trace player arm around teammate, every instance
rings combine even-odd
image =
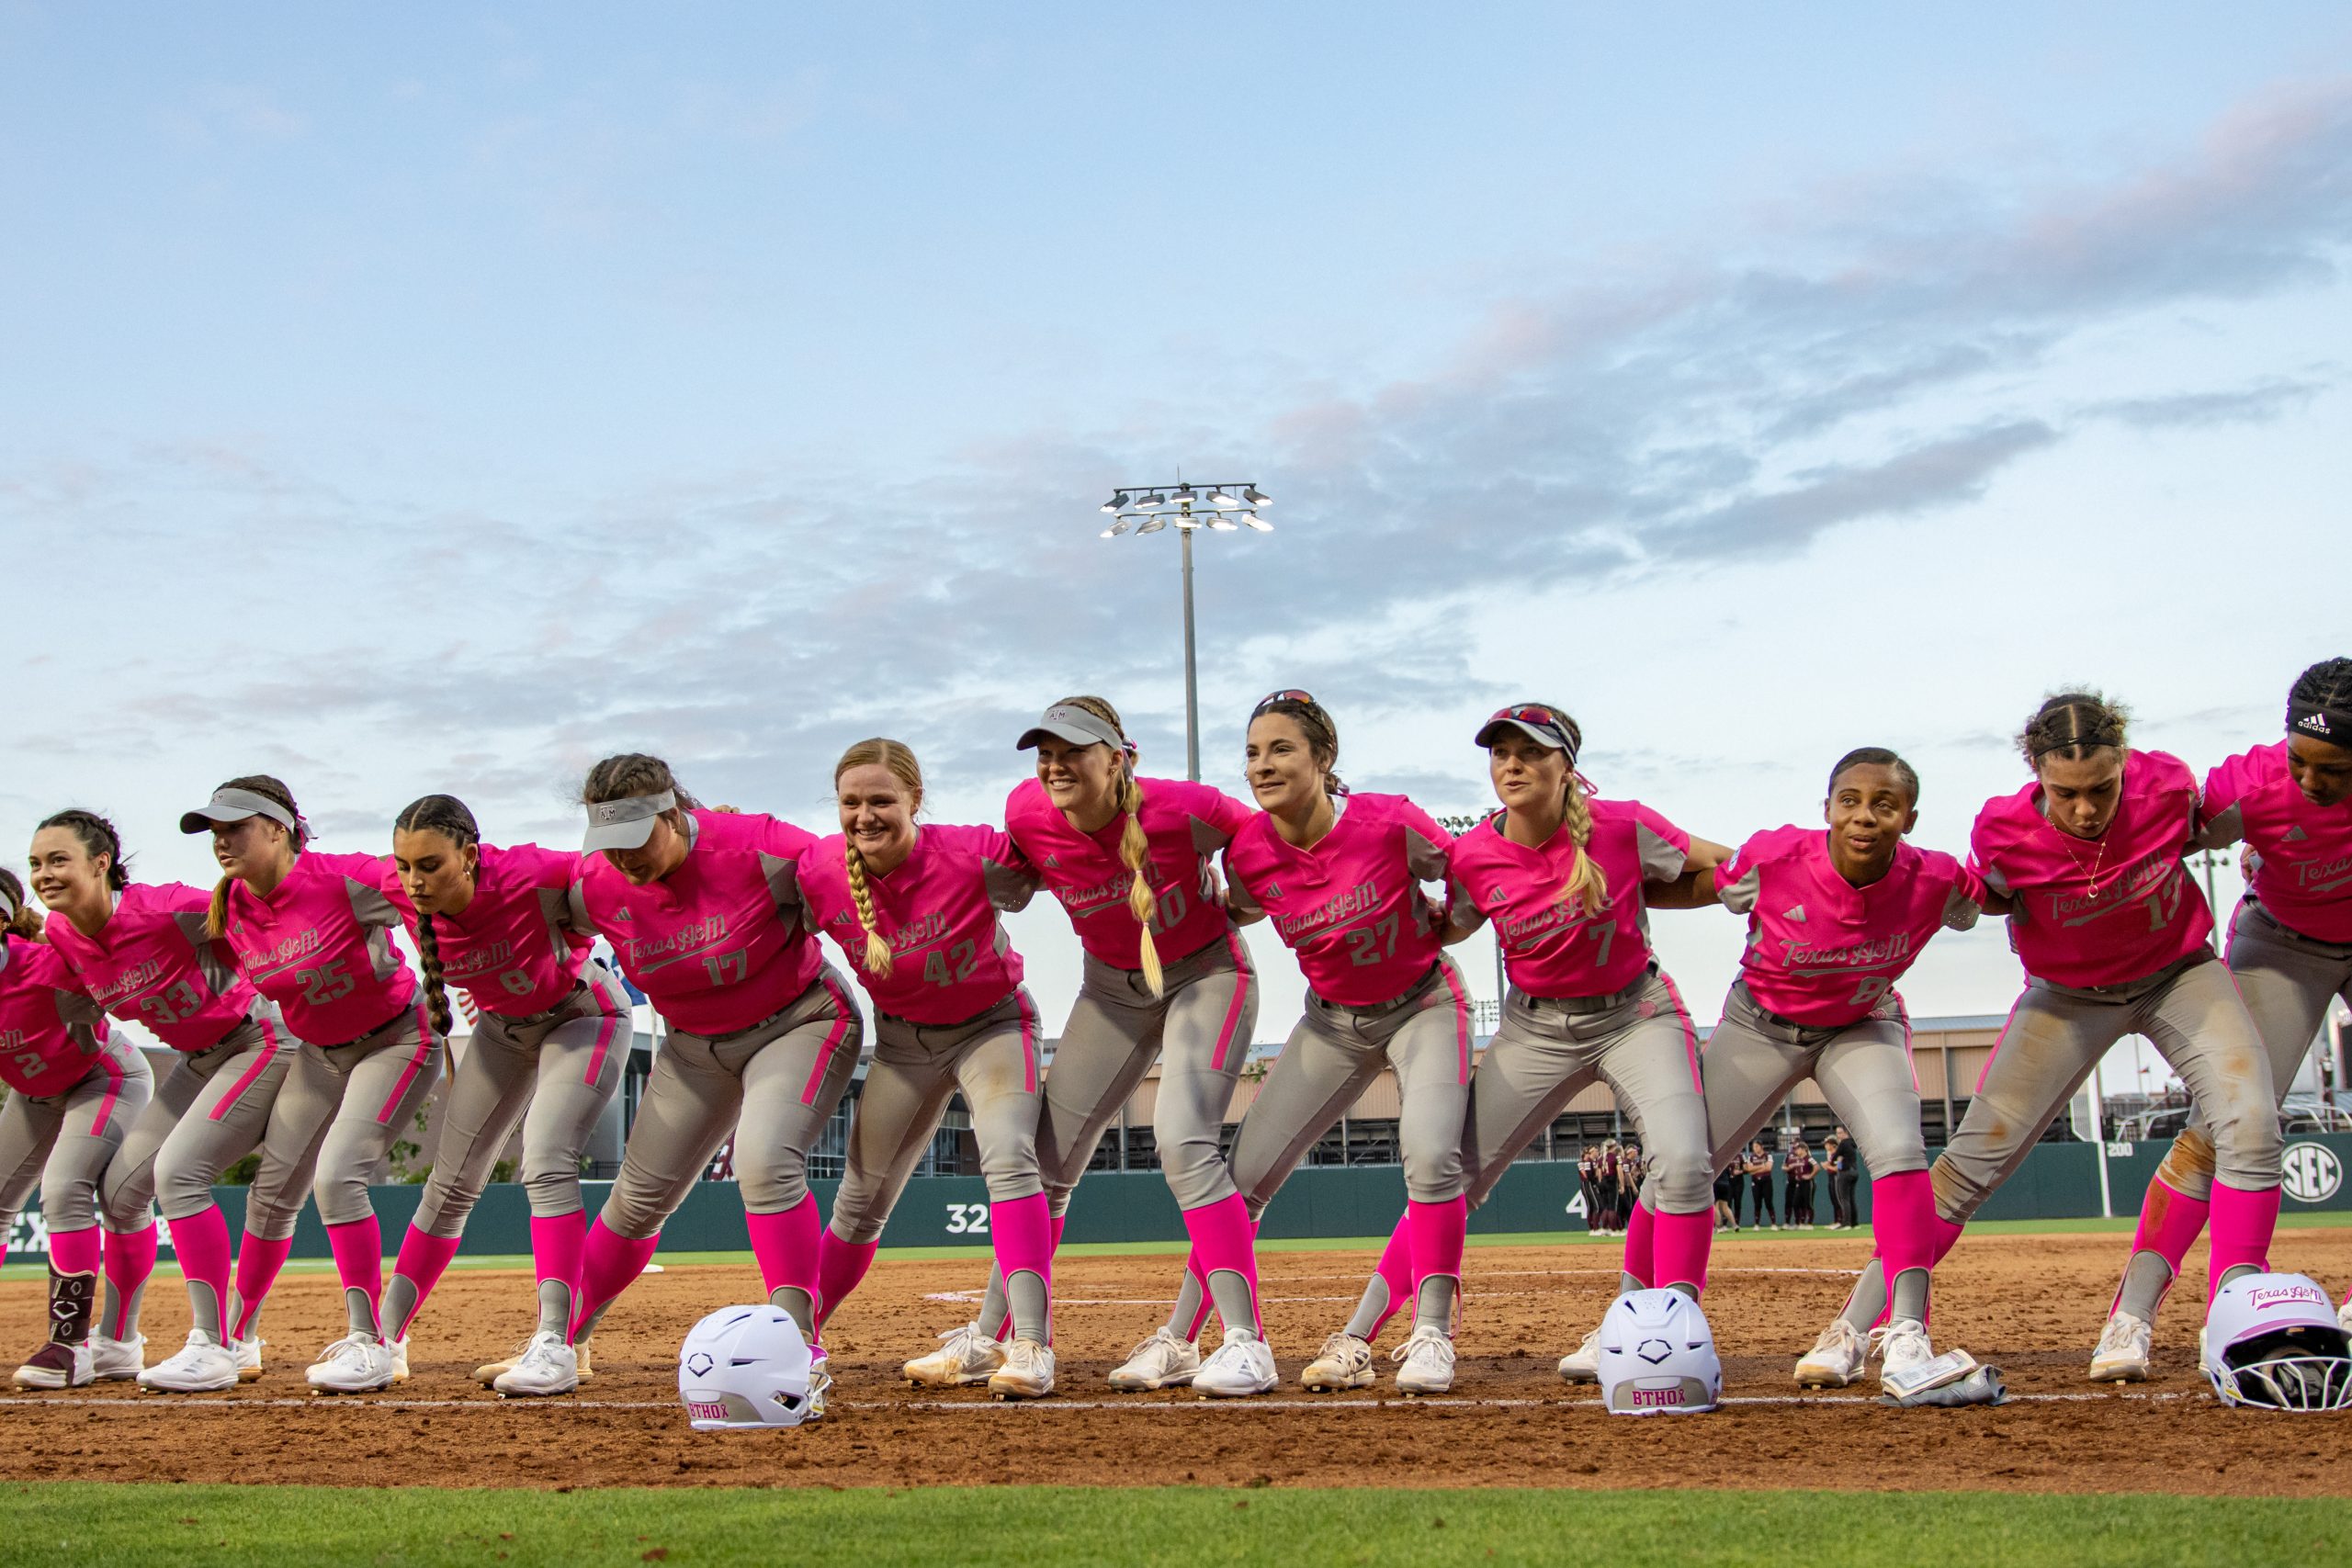
[[[1931,1169],[1933,1261],[1941,1259],[1985,1198],[2015,1171],[2109,1048],[2127,1033],[2147,1036],[2185,1082],[2215,1146],[2210,1276],[2214,1288],[2241,1273],[2263,1271],[2278,1211],[2281,1145],[2267,1057],[2227,967],[2214,959],[2211,910],[2182,861],[2201,829],[2198,784],[2185,764],[2165,753],[2129,749],[2124,710],[2093,692],[2053,694],[2035,711],[2018,739],[2033,782],[1982,808],[1972,834],[1972,869],[2010,906],[2010,941],[2029,976],[1960,1124]],[[2129,1379],[2146,1375],[2150,1323],[2120,1308],[2111,1313],[2091,1366],[2095,1379]],[[1886,1300],[1887,1257],[1867,1269],[1846,1310],[1849,1325],[1871,1321]],[[1850,1119],[1874,1183],[1883,1177],[1866,1130]]]
[[[585,781],[587,863],[574,897],[668,1026],[631,1128],[621,1169],[584,1245],[576,1342],[584,1342],[604,1311],[644,1270],[666,1223],[732,1132],[736,1176],[754,1255],[770,1303],[786,1310],[813,1346],[819,1321],[820,1214],[807,1185],[807,1156],[852,1082],[864,1032],[842,979],[825,964],[803,913],[797,868],[819,843],[814,833],[770,816],[705,808],[679,784],[667,762],[645,754],[622,754],[597,763]],[[502,1374],[497,1384],[506,1393],[563,1393],[577,1363],[573,1348],[534,1339],[543,1365]],[[828,1380],[820,1360],[810,1388],[820,1415]]]
[[[464,1057],[453,1072],[432,1170],[384,1293],[384,1332],[403,1342],[419,1310],[458,1248],[466,1222],[518,1120],[524,1132],[520,1176],[530,1207],[538,1322],[522,1348],[483,1381],[509,1376],[503,1393],[569,1392],[580,1369],[561,1365],[577,1306],[586,1225],[579,1171],[588,1140],[621,1083],[631,1037],[630,1007],[615,976],[589,956],[595,933],[571,897],[582,867],[581,854],[526,844],[507,848],[483,844],[472,812],[454,796],[433,794],[410,804],[393,823],[393,874],[383,886],[412,932],[418,952],[427,1010],[443,1035],[453,1028],[447,987],[467,988],[479,1011]]]
[[[44,934],[85,990],[113,1017],[141,1023],[175,1055],[107,1166],[100,1190],[107,1301],[91,1347],[98,1379],[137,1379],[141,1387],[163,1392],[212,1392],[260,1376],[262,1344],[254,1325],[269,1285],[287,1252],[310,1177],[321,1115],[280,1101],[297,1046],[272,1004],[242,977],[227,944],[207,935],[211,894],[197,886],[131,883],[120,838],[107,818],[75,808],[45,818],[35,833],[30,855],[32,888],[50,910]],[[138,1315],[158,1244],[150,1199],[171,1224],[175,1250],[191,1303],[193,1325],[183,1349],[146,1368]],[[212,1189],[226,1168],[258,1149],[258,1168],[247,1190],[243,1235],[232,1284],[231,1237]]]
[[[1050,1314],[1052,1225],[1035,1145],[1042,1100],[1036,1012],[999,913],[1025,907],[1037,877],[1008,833],[992,828],[917,824],[924,790],[918,760],[902,742],[876,737],[850,746],[834,770],[841,834],[828,838],[801,863],[801,883],[812,923],[838,942],[876,1008],[876,1046],[851,1125],[844,1171],[822,1240],[820,1323],[839,1308],[869,1268],[890,1212],[958,1089],[968,1108],[990,1201],[989,1227],[1012,1318],[1012,1337],[986,1386],[1001,1398],[1043,1397],[1055,1387]]]
[[[1576,769],[1584,739],[1576,720],[1558,705],[1530,702],[1498,710],[1476,733],[1500,808],[1452,843],[1446,854],[1454,929],[1494,923],[1509,985],[1497,1031],[1473,1076],[1463,1140],[1468,1208],[1482,1204],[1517,1156],[1590,1083],[1606,1080],[1640,1133],[1658,1181],[1658,1281],[1696,1295],[1702,1287],[1713,1226],[1707,1128],[1694,1031],[1673,981],[1662,973],[1648,939],[1645,891],[1720,861],[1729,851],[1689,835],[1645,805],[1595,796]],[[1372,1339],[1412,1292],[1414,1232],[1408,1217],[1396,1226],[1354,1314],[1302,1374],[1303,1385],[1318,1391],[1356,1387],[1370,1382]],[[1602,1203],[1600,1161],[1588,1160],[1596,1207]]]
[[[62,1389],[89,1384],[95,1376],[91,1337],[102,1256],[99,1200],[103,1174],[129,1126],[152,1097],[153,1077],[141,1054],[107,1031],[105,1018],[56,953],[39,939],[40,926],[15,874],[0,869],[0,1082],[6,1089],[0,1110],[0,1239],[9,1235],[24,1201],[38,1182],[49,1238],[49,1337],[16,1371],[17,1389]],[[109,1232],[136,1231],[147,1220],[143,1201],[137,1215],[107,1214]]]
[[[1813,1077],[1841,1122],[1854,1130],[1873,1178],[1873,1233],[1899,1287],[1893,1320],[1881,1336],[1884,1371],[1893,1375],[1933,1358],[1927,1333],[1933,1213],[1905,1008],[1895,986],[1938,930],[1972,928],[1991,898],[1980,879],[1951,856],[1909,844],[1919,796],[1917,773],[1893,750],[1864,747],[1841,758],[1830,773],[1823,811],[1826,829],[1777,829],[1751,837],[1727,863],[1700,879],[1700,891],[1748,919],[1748,947],[1702,1060],[1715,1167],[1747,1148],[1799,1081]],[[1862,1374],[1875,1316],[1858,1325],[1840,1317],[1796,1367],[1800,1383],[1843,1386]],[[1768,1199],[1772,1159],[1755,1148],[1743,1166]]]
[[[446,1043],[419,998],[416,978],[392,939],[401,918],[381,889],[392,868],[384,857],[312,852],[310,830],[286,784],[259,774],[230,781],[179,823],[187,834],[209,832],[222,873],[209,910],[207,933],[226,941],[246,979],[277,1005],[301,1044],[283,1094],[293,1121],[318,1127],[312,1190],[343,1291],[348,1329],[305,1372],[311,1387],[325,1394],[371,1392],[405,1379],[405,1346],[388,1338],[379,1317],[384,1247],[367,1178],[419,1115],[440,1073]]]
[[[1206,1393],[1251,1394],[1272,1388],[1276,1378],[1257,1308],[1254,1247],[1248,1215],[1224,1161],[1218,1135],[1255,1029],[1257,981],[1224,903],[1212,861],[1250,815],[1250,809],[1207,784],[1136,775],[1135,750],[1110,703],[1083,694],[1057,702],[1016,743],[1037,753],[1035,774],[1013,789],[1005,807],[1006,830],[1069,915],[1084,953],[1081,986],[1046,1075],[1037,1149],[1057,1248],[1069,1197],[1104,1134],[1155,1062],[1160,1063],[1153,1126],[1162,1168],[1199,1258],[1210,1258],[1210,1290],[1227,1318],[1226,1343],[1204,1368],[1193,1337],[1157,1331],[1110,1375],[1113,1387],[1131,1391],[1190,1382]],[[955,1385],[984,1382],[1001,1364],[1007,1315],[1001,1269],[992,1269],[978,1321],[945,1335],[943,1349],[906,1365],[910,1382]]]
[[[2295,682],[2289,695],[2285,739],[2231,758],[2207,774],[2202,791],[2203,846],[2216,850],[2243,840],[2253,854],[2249,886],[2231,922],[2225,959],[2267,1050],[2274,1091],[2284,1096],[2335,1000],[2352,1000],[2352,660],[2334,659],[2309,667]],[[2215,1147],[2200,1104],[2173,1143],[2146,1190],[2131,1255],[2112,1311],[2153,1325],[2159,1305],[2211,1213]],[[2352,1297],[2339,1315],[2352,1325]]]

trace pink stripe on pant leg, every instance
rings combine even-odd
[[[1015,997],[1020,1021],[1020,1036],[1022,1043],[1024,1066],[1024,1092],[1035,1094],[1038,1088],[1036,1020],[1031,1001],[1025,991],[1015,991]]]
[[[2267,1251],[2280,1210],[2280,1190],[2276,1187],[2257,1191],[2237,1188],[2218,1180],[2213,1187],[2210,1218],[2209,1292],[2217,1292],[2223,1275],[2234,1268],[2248,1267],[2257,1271],[2268,1271]]]
[[[582,1080],[584,1084],[593,1086],[599,1080],[611,1043],[618,1033],[621,1019],[609,1012],[603,1016],[597,1038]]]
[[[412,1022],[417,1036],[417,1045],[399,1079],[374,1119],[379,1125],[388,1125],[401,1102],[431,1055],[435,1041],[423,1004],[419,1003],[413,1014]]]
[[[242,1097],[267,1069],[282,1047],[274,1027],[265,1018],[263,1025],[265,1046],[259,1056],[209,1113],[208,1119],[216,1122],[226,1116],[236,1105]]]
[[[1470,1083],[1472,1068],[1472,1014],[1467,996],[1456,971],[1448,961],[1441,959],[1441,973],[1452,1000],[1457,1041],[1458,1066],[1457,1085]]]
[[[802,1105],[814,1105],[831,1064],[831,1056],[843,1040],[856,1016],[854,1008],[843,991],[827,975],[820,975],[820,982],[832,998],[840,1010],[840,1014],[818,1054],[800,1099]]]
[[[90,1126],[90,1136],[102,1137],[119,1097],[124,1077],[124,1068],[109,1056],[100,1058],[100,1066],[107,1079],[107,1087]]]
[[[1657,976],[1666,987],[1674,1005],[1682,1032],[1686,1055],[1693,1087],[1703,1095],[1703,1081],[1701,1065],[1701,1052],[1695,1026],[1672,978],[1661,972]]]
[[[1228,952],[1235,963],[1238,978],[1220,1031],[1211,1064],[1213,1071],[1223,1071],[1231,1047],[1238,1032],[1253,976],[1249,965],[1246,950],[1237,931],[1228,927],[1226,937]]]
[[[1250,1296],[1253,1331],[1262,1331],[1262,1318],[1258,1305],[1259,1287],[1253,1233],[1244,1200],[1236,1192],[1216,1202],[1183,1212],[1182,1218],[1192,1241],[1193,1254],[1199,1260],[1204,1288],[1207,1276],[1222,1269],[1243,1279]],[[1241,1326],[1228,1323],[1227,1328]]]

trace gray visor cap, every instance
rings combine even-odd
[[[1570,750],[1562,733],[1547,727],[1510,718],[1497,718],[1489,722],[1477,732],[1474,744],[1483,748],[1491,747],[1499,735],[1508,730],[1514,730],[1550,749]]]
[[[293,815],[277,802],[255,792],[231,787],[216,791],[205,807],[185,813],[180,819],[180,829],[186,835],[208,832],[215,826],[261,815],[292,830],[296,826]]]
[[[1094,712],[1071,705],[1058,705],[1047,709],[1037,724],[1023,733],[1016,743],[1016,750],[1027,750],[1037,746],[1042,739],[1050,736],[1079,746],[1100,744],[1110,746],[1115,750],[1124,750],[1127,743],[1115,728]]]
[[[589,826],[583,840],[583,852],[591,853],[612,850],[632,850],[643,846],[652,834],[655,818],[677,806],[674,790],[650,795],[641,795],[590,804],[587,807]]]

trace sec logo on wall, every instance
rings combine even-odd
[[[2284,1151],[2282,1188],[2288,1197],[2303,1203],[2320,1203],[2335,1197],[2342,1184],[2343,1168],[2335,1152],[2316,1143],[2301,1142],[2288,1145]]]

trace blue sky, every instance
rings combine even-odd
[[[1070,689],[1112,695],[1158,766],[1182,768],[1174,551],[1167,536],[1101,542],[1093,505],[1118,481],[1256,477],[1280,532],[1204,539],[1200,585],[1206,773],[1238,789],[1238,721],[1261,691],[1306,682],[1340,713],[1350,776],[1458,811],[1486,799],[1475,719],[1523,694],[1566,702],[1587,725],[1594,779],[1723,840],[1816,811],[1826,762],[1855,743],[1904,747],[1927,777],[1923,840],[1959,850],[1976,804],[2022,778],[2002,739],[2050,686],[2094,681],[2135,705],[2143,739],[2202,765],[2272,736],[2293,672],[2345,647],[2348,545],[2352,22],[2341,7],[436,7],[0,5],[0,529],[18,618],[0,838],[69,801],[117,812],[152,877],[209,871],[169,818],[225,774],[284,773],[336,849],[379,848],[401,803],[455,787],[500,838],[564,841],[580,771],[613,749],[661,750],[701,793],[824,825],[831,759],[856,735],[898,733],[927,758],[939,818],[988,816],[1021,771],[1009,745],[1025,716]],[[2018,978],[1997,931],[1938,942],[1906,986],[1916,1013],[2002,1011]],[[1660,920],[1660,951],[1710,1019],[1737,953],[1736,922],[1700,914]],[[1019,926],[1049,1017],[1076,983],[1072,942],[1049,911]],[[1261,1033],[1286,1026],[1297,986],[1276,958]]]

